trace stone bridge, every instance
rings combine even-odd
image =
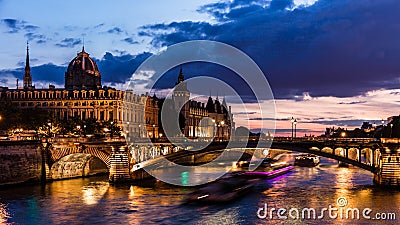
[[[241,141],[204,143],[200,142],[190,142],[175,146],[169,143],[138,143],[129,146],[128,151],[130,162],[130,171],[132,178],[140,179],[146,177],[143,173],[143,168],[151,164],[158,162],[157,157],[164,157],[170,161],[180,164],[203,163],[213,160],[226,149],[235,149],[244,154],[252,155],[257,152],[261,153],[263,149],[277,149],[309,153],[337,160],[360,168],[369,171],[374,174],[374,182],[381,185],[400,185],[400,140],[394,139],[354,138],[338,138],[334,139],[322,138],[300,138],[292,139],[284,137],[279,139],[279,137],[272,140],[257,140],[245,142]],[[258,158],[266,157],[259,153]],[[200,150],[194,151],[190,149],[198,149]]]
[[[64,179],[78,177],[83,177],[101,173],[107,173],[114,169],[113,165],[116,157],[121,147],[125,146],[125,140],[117,138],[115,139],[106,139],[91,141],[90,139],[78,138],[55,138],[49,139],[45,150],[44,159],[46,171],[46,180]],[[123,157],[127,160],[127,157],[124,151]]]
[[[148,176],[143,170],[143,168],[158,162],[161,158],[165,158],[169,161],[184,165],[202,164],[214,160],[226,150],[233,155],[239,153],[248,158],[254,156],[259,159],[266,157],[261,153],[266,149],[277,149],[309,153],[333,159],[359,167],[374,174],[374,180],[377,184],[386,185],[400,185],[400,139],[352,139],[340,138],[336,139],[316,138],[298,138],[294,139],[284,138],[275,138],[272,143],[271,140],[254,140],[246,142],[238,140],[229,142],[195,142],[191,141],[174,144],[167,142],[138,142],[127,144],[124,139],[86,140],[80,138],[75,140],[58,138],[52,139],[44,149],[42,160],[44,171],[42,175],[49,179],[61,179],[86,176],[98,173],[109,172],[111,182],[117,182],[134,179],[142,179]]]

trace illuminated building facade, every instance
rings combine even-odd
[[[175,105],[175,109],[181,113],[185,120],[185,125],[183,131],[184,137],[195,138],[202,138],[213,137],[214,133],[217,140],[229,140],[235,125],[234,126],[233,116],[231,112],[231,107],[227,108],[225,98],[221,104],[218,98],[214,101],[211,96],[208,99],[207,103],[205,104],[201,102],[190,100],[190,93],[187,87],[187,84],[184,80],[184,76],[181,68],[178,76],[178,80],[175,87],[172,98]]]
[[[101,86],[101,74],[96,63],[83,48],[70,63],[65,74],[65,88],[56,88],[52,85],[45,89],[37,89],[32,84],[32,77],[30,72],[29,57],[29,49],[27,48],[26,62],[23,86],[15,89],[10,89],[7,87],[0,87],[0,101],[10,101],[16,104],[20,108],[38,108],[52,111],[53,115],[60,120],[67,120],[74,117],[78,117],[82,120],[93,118],[100,122],[107,121],[112,121],[124,129],[124,135],[136,138],[145,137],[147,123],[145,119],[150,118],[150,121],[158,121],[158,118],[154,119],[154,111],[158,110],[158,106],[150,107],[149,115],[146,115],[147,104],[155,101],[150,95],[140,95],[134,94],[132,90],[124,91],[105,86]]]

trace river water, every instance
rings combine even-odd
[[[181,187],[173,186],[160,182],[150,182],[138,185],[109,185],[107,176],[99,176],[87,178],[56,181],[43,186],[39,185],[9,188],[0,190],[0,224],[379,224],[398,224],[397,220],[372,220],[376,215],[390,217],[389,213],[394,213],[397,219],[400,218],[400,190],[379,188],[374,186],[372,182],[372,175],[368,172],[353,167],[345,168],[339,168],[336,161],[322,158],[320,165],[314,168],[308,168],[296,167],[294,171],[271,180],[259,180],[252,192],[237,201],[224,205],[191,205],[183,204],[184,195],[197,189],[193,187]],[[286,219],[279,219],[276,211],[265,214],[266,204],[268,213],[271,208],[281,208],[286,210]],[[357,208],[360,212],[360,219],[352,218],[350,213],[346,220],[344,212],[350,208]],[[303,208],[312,208],[316,210],[316,218],[301,217]],[[338,211],[333,211],[332,216],[336,214],[336,218],[330,217],[327,210],[320,219],[319,217],[323,208],[329,208],[329,204]],[[373,210],[366,216],[370,216],[371,220],[365,219],[361,214],[365,208]],[[338,198],[349,203],[339,208]],[[293,160],[293,156],[288,155],[285,160]],[[298,217],[295,210],[299,212]]]

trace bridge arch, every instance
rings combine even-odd
[[[346,150],[344,148],[340,147],[339,148],[335,148],[334,153],[334,155],[345,157],[346,155],[346,151],[345,153]]]
[[[347,149],[347,147],[334,145],[329,146],[323,145],[326,143],[319,143],[319,145],[315,145],[315,143],[311,143],[281,142],[274,142],[271,147],[273,149],[281,149],[285,150],[315,154],[320,156],[337,160],[341,162],[359,167],[359,168],[367,170],[375,174],[377,164],[371,165],[361,161],[360,152],[359,148],[354,148],[354,147]]]
[[[59,145],[52,145],[47,154],[48,154],[47,163],[49,170],[47,174],[48,179],[64,179],[76,177],[82,177],[100,173],[104,173],[109,172],[110,168],[110,159],[112,151],[112,146],[96,145],[82,145],[84,144],[75,145],[67,144],[69,145],[61,144]]]
[[[51,179],[65,179],[79,177],[84,177],[96,174],[103,173],[107,173],[109,170],[106,164],[100,159],[92,155],[83,153],[73,153],[75,154],[70,154],[63,157],[51,165],[50,172]]]
[[[348,153],[348,158],[352,160],[359,161],[360,161],[359,158],[360,160],[359,153],[359,149],[355,148],[350,148],[346,150],[348,151],[347,155]]]
[[[320,150],[321,152],[332,153],[333,151],[334,150],[330,147],[324,147]],[[314,150],[318,151],[320,149],[317,147],[313,147],[313,151]]]

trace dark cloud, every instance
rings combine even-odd
[[[139,44],[139,42],[134,40],[133,38],[129,37],[122,40],[125,42],[131,44]]]
[[[183,41],[199,39],[217,40],[237,47],[249,55],[261,68],[270,82],[275,96],[279,98],[292,98],[306,92],[313,96],[332,96],[345,97],[358,95],[370,90],[382,88],[398,88],[399,84],[400,68],[398,61],[400,57],[400,27],[397,23],[400,19],[400,1],[394,0],[371,1],[367,0],[354,1],[348,0],[341,1],[319,0],[313,6],[293,8],[293,3],[289,0],[272,0],[270,4],[265,1],[254,1],[235,0],[207,5],[198,10],[211,14],[220,22],[215,24],[187,21],[148,25],[141,28],[139,35],[152,37],[152,44],[156,47],[168,46]],[[215,74],[221,71],[209,70],[207,74]],[[229,72],[220,76],[229,77],[233,75]]]
[[[20,61],[16,64],[19,68],[20,67],[25,66],[25,62],[26,64],[25,60],[22,60]],[[31,64],[35,63],[39,61],[37,58],[34,58],[30,57],[30,62]]]
[[[152,54],[146,52],[136,55],[125,54],[125,55],[114,56],[113,54],[107,52],[102,59],[98,59],[94,58],[97,64],[102,75],[102,79],[103,83],[109,83],[113,84],[122,83],[129,79],[138,66],[146,59]],[[65,66],[59,66],[52,64],[45,64],[43,65],[35,66],[31,67],[31,72],[34,83],[38,81],[44,81],[49,83],[64,86],[64,75],[66,71],[67,67]],[[10,74],[22,81],[24,72],[25,60],[18,63],[19,68],[11,70],[0,70],[0,78]],[[36,59],[32,59],[31,62],[36,62]]]
[[[7,33],[16,33],[22,31],[24,31],[31,32],[36,30],[40,27],[30,24],[29,25],[26,21],[9,18],[5,18],[7,19],[1,19],[0,22],[1,23],[5,24],[8,29]]]
[[[101,60],[96,60],[104,82],[110,82],[114,84],[117,83],[122,83],[129,79],[141,63],[148,58],[151,54],[146,52],[136,55],[132,55],[128,54],[116,56],[109,52],[107,52]]]
[[[258,113],[256,112],[237,112],[239,113],[235,113],[235,115],[250,115]]]
[[[332,126],[347,126],[354,127],[352,126],[361,127],[362,123],[366,121],[364,120],[317,120],[313,121],[303,121],[300,123],[309,123],[320,124]]]
[[[96,29],[104,26],[105,24],[106,23],[101,23],[94,26],[95,30]]]
[[[289,118],[266,118],[257,117],[253,118],[249,118],[249,120],[253,120],[258,121],[262,120],[265,121],[289,121]]]
[[[81,39],[73,38],[66,38],[61,41],[61,42],[56,44],[56,46],[61,47],[68,48],[72,48],[78,45],[81,45],[82,43]]]
[[[124,32],[122,29],[118,27],[114,27],[114,28],[108,30],[107,33],[115,34],[119,34]]]
[[[348,104],[346,105],[360,104],[366,103],[368,101],[355,101],[351,102],[341,102],[337,104]]]
[[[320,133],[321,132],[320,130],[308,129],[301,129],[297,128],[296,130],[297,134],[297,137],[300,137],[298,136],[299,134],[297,133],[311,133],[316,132]],[[289,133],[293,131],[290,129],[283,129],[277,128],[276,130],[275,128],[275,133]],[[258,130],[254,130],[256,133],[257,131]],[[252,128],[252,133],[253,131],[253,130]]]
[[[42,34],[38,34],[30,32],[28,33],[26,33],[25,36],[29,41],[34,41],[39,44],[45,43],[47,39],[45,35]]]

